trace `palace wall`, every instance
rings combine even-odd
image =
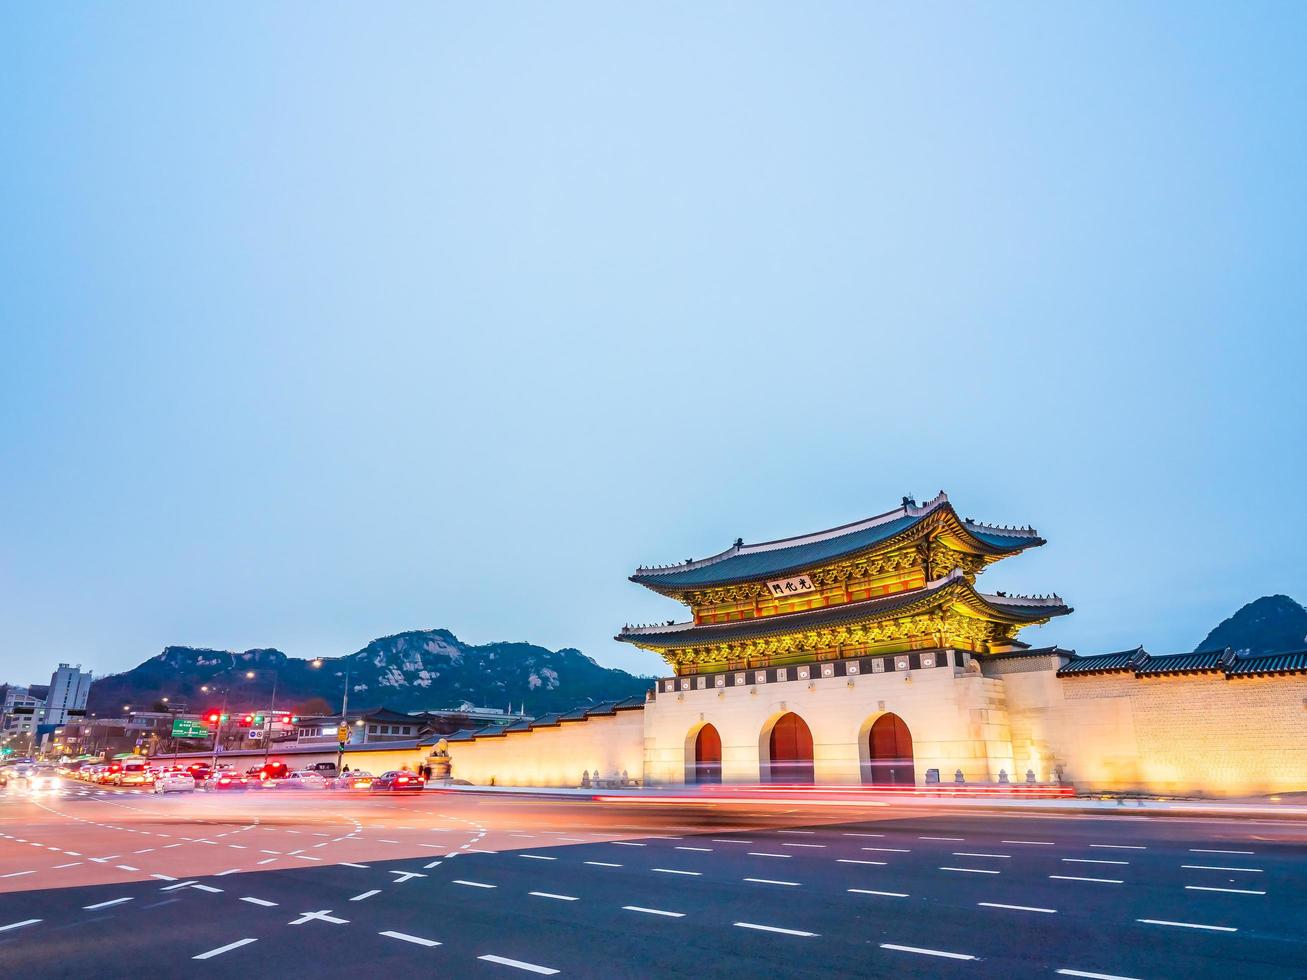
[[[542,786],[576,787],[580,785],[583,771],[600,772],[606,777],[619,776],[624,769],[633,780],[642,777],[645,734],[645,710],[633,709],[528,731],[448,743],[453,778],[479,785]]]
[[[1236,796],[1307,790],[1307,677],[1300,675],[1227,679],[1222,672],[1139,678],[1127,672],[1058,679],[1052,671],[1004,674],[1015,756],[1020,767],[1023,756],[1040,762],[1040,779],[1051,766],[1062,764],[1066,778],[1085,790],[1134,790],[1187,795]]]
[[[890,711],[900,716],[912,732],[917,780],[922,783],[927,769],[938,768],[945,782],[960,768],[968,781],[991,781],[1003,767],[1012,772],[1011,740],[1002,682],[959,667],[944,667],[864,674],[854,677],[826,677],[734,687],[658,692],[656,700],[646,707],[645,776],[650,785],[683,783],[692,772],[695,739],[701,726],[712,723],[721,737],[723,783],[758,783],[767,760],[770,728],[782,714],[792,711],[803,719],[813,735],[814,772],[817,783],[861,784],[870,727],[877,718]]]

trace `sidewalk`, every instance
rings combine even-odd
[[[941,809],[1146,817],[1183,817],[1272,818],[1297,821],[1307,819],[1307,800],[1276,803],[1265,799],[1241,800],[1153,799],[1106,799],[1094,796],[1050,798],[990,797],[952,797],[923,792],[918,794],[864,794],[837,786],[788,790],[765,786],[735,786],[704,791],[694,786],[627,789],[509,786],[485,786],[429,783],[425,790],[615,803],[626,802],[655,805],[784,804],[788,806],[830,807],[915,807]]]

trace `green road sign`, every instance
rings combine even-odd
[[[209,730],[200,720],[180,719],[173,720],[172,736],[176,738],[205,738],[211,734]]]

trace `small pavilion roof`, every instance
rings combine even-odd
[[[955,518],[960,532],[978,552],[994,555],[1009,554],[1046,543],[1033,529],[991,526],[958,517],[943,491],[933,499],[920,506],[907,497],[899,508],[865,520],[819,532],[755,544],[744,544],[742,540],[717,555],[676,565],[638,568],[629,580],[660,591],[711,587],[760,579],[780,577],[876,548],[907,532],[934,514],[945,513]]]
[[[615,639],[650,648],[674,648],[758,638],[797,631],[831,628],[893,614],[908,614],[916,607],[927,607],[952,600],[959,601],[1002,621],[1020,623],[1034,623],[1073,611],[1058,597],[1025,597],[979,593],[958,569],[947,576],[929,583],[926,587],[882,597],[815,609],[723,623],[697,625],[691,622],[625,628]]]

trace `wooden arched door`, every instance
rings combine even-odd
[[[705,724],[698,732],[695,739],[695,751],[694,782],[699,783],[722,783],[721,758],[722,752],[720,734],[713,724]]]
[[[766,781],[777,783],[814,783],[813,740],[807,724],[797,714],[790,712],[778,719],[769,736],[769,760]]]
[[[915,786],[915,774],[912,737],[906,724],[900,717],[892,713],[887,713],[878,718],[872,726],[868,737],[869,741],[868,770],[864,775],[864,780],[869,783],[882,786]]]

